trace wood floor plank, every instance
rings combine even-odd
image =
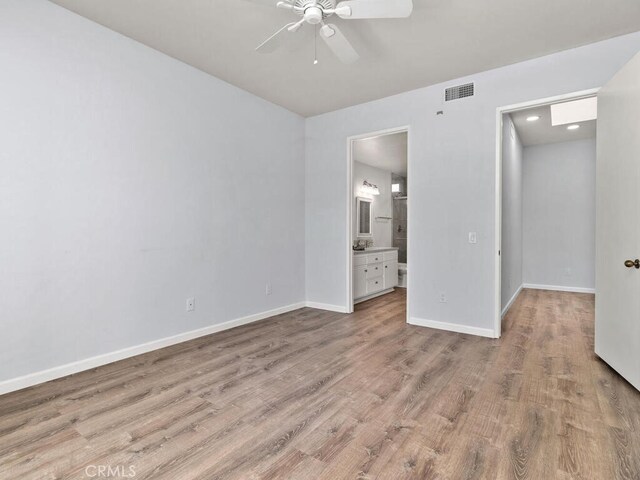
[[[640,394],[594,355],[594,295],[524,289],[503,320],[503,338],[495,340],[406,325],[405,290],[400,290],[358,305],[353,314],[346,315],[306,308],[98,368],[0,397],[0,479],[84,479],[87,466],[135,467],[136,479],[163,480],[390,479],[450,480],[465,479],[640,479]]]

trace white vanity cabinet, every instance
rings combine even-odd
[[[391,292],[398,283],[398,254],[397,249],[377,249],[373,254],[366,251],[354,253],[353,267],[354,269],[353,276],[354,302],[363,301],[376,296]]]

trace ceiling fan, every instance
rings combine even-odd
[[[301,17],[298,21],[289,23],[282,27],[257,47],[257,51],[267,53],[272,51],[279,46],[285,32],[295,33],[306,23],[315,26],[320,25],[319,34],[333,53],[344,63],[349,64],[358,60],[359,56],[350,43],[335,24],[324,22],[334,14],[345,20],[358,19],[403,18],[411,15],[413,8],[413,0],[347,0],[336,3],[336,0],[282,0],[277,2],[276,7],[289,10]]]

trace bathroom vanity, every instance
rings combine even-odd
[[[368,249],[361,251],[353,251],[353,273],[354,303],[360,302],[388,293],[392,292],[394,287],[398,285],[398,248],[391,247],[387,248],[383,247],[377,247]]]

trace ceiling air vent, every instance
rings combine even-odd
[[[467,83],[469,84],[460,85],[448,88],[445,91],[445,101],[450,101],[473,96],[474,94],[474,83]]]

